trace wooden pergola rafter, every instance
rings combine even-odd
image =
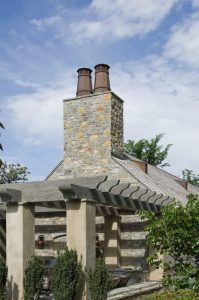
[[[119,210],[125,210],[134,212],[140,210],[152,211],[156,213],[159,213],[162,207],[174,201],[175,199],[171,197],[156,193],[156,192],[149,189],[144,189],[137,186],[133,186],[129,183],[122,183],[118,180],[108,180],[108,176],[101,176],[92,181],[80,179],[68,180],[62,180],[54,182],[50,181],[43,183],[37,184],[37,186],[29,185],[30,189],[30,193],[28,193],[28,184],[26,183],[17,186],[15,183],[14,188],[7,188],[0,189],[0,194],[1,202],[7,205],[14,203],[23,203],[55,209],[66,210],[66,203],[68,200],[72,201],[76,199],[87,199],[93,201],[96,206],[96,215],[119,215]],[[2,217],[4,214],[5,207],[2,206]]]

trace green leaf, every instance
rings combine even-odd
[[[25,290],[24,296],[24,300],[33,300],[36,294],[38,294],[42,288],[43,279],[44,273],[44,263],[43,259],[39,256],[33,255],[28,263],[28,265],[26,269],[25,268],[24,281],[24,292]]]
[[[77,289],[80,278],[81,270],[81,264],[78,260],[76,251],[66,249],[63,253],[59,254],[56,260],[55,264],[53,268],[53,291],[54,299],[57,300],[71,300],[74,298],[76,290]]]
[[[102,257],[101,257],[97,259],[96,262],[95,266],[93,270],[91,268],[89,271],[89,276],[88,280],[89,284],[89,288],[92,300],[106,300],[107,298],[107,294],[111,287],[111,282],[109,278],[108,271],[106,267],[104,258]]]
[[[19,164],[7,164],[7,162],[1,162],[0,169],[0,184],[9,183],[13,183],[22,182],[28,180],[27,176],[30,174],[30,173],[27,168],[28,167],[22,166]]]
[[[163,134],[159,134],[150,140],[142,139],[136,142],[137,141],[132,140],[128,140],[123,146],[124,146],[124,150],[131,155],[148,163],[152,165],[163,167],[168,166],[170,165],[167,163],[163,163],[163,161],[167,158],[169,150],[172,145],[173,144],[168,144],[165,148],[161,145],[159,143],[163,137],[165,135]]]
[[[186,181],[187,182],[199,187],[199,175],[196,175],[193,171],[188,169],[184,169],[183,171],[182,169],[182,179]]]
[[[198,240],[199,232],[199,197],[195,195],[189,195],[185,206],[178,202],[168,205],[162,208],[160,216],[155,216],[154,213],[148,212],[141,212],[141,216],[148,217],[148,222],[145,229],[148,233],[147,238],[147,243],[150,245],[160,253],[169,258],[166,261],[156,255],[150,256],[148,259],[149,263],[157,267],[162,265],[165,271],[165,276],[162,283],[166,286],[173,287],[177,289],[189,288],[199,292],[199,238]]]

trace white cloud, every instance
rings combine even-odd
[[[14,37],[18,36],[17,35],[17,32],[15,28],[13,28],[7,33],[10,35]]]
[[[70,20],[71,18],[68,10],[59,15],[41,19],[31,19],[29,23],[36,27],[39,32],[50,27],[54,28],[57,33],[54,36],[54,38],[65,39],[68,43],[72,41],[79,42],[85,42],[85,40],[89,40],[96,39],[94,40],[115,39],[128,38],[137,35],[142,36],[152,31],[156,30],[164,19],[176,5],[181,5],[185,0],[155,0],[151,1],[145,0],[135,0],[131,1],[125,0],[93,0],[90,5],[75,13],[72,23]]]
[[[196,11],[191,17],[174,27],[168,36],[163,55],[144,58],[140,61],[129,62],[124,64],[111,65],[110,73],[112,90],[125,100],[125,138],[130,139],[151,138],[156,134],[165,132],[164,143],[174,143],[168,161],[173,166],[170,170],[179,175],[182,168],[189,168],[198,173],[196,162],[198,160],[199,142],[197,138],[199,134],[199,121],[198,117],[199,103],[198,67],[199,63],[199,40],[198,35],[199,29],[198,14]],[[48,61],[59,61],[59,51],[50,55],[45,50],[40,52],[36,44],[32,56],[29,74],[37,73],[39,83],[34,79],[24,80],[25,76],[21,77],[14,73],[8,71],[4,65],[0,66],[1,72],[4,76],[22,87],[33,88],[34,92],[15,96],[6,101],[5,106],[8,122],[12,126],[14,134],[20,138],[21,143],[47,149],[51,146],[55,148],[59,147],[63,138],[62,98],[74,96],[76,82],[71,77],[71,73],[75,75],[74,66],[71,72],[62,76],[59,83],[47,86],[44,75],[48,77],[48,84],[52,79],[54,74],[62,73],[63,69],[55,65],[49,71],[48,66]],[[175,5],[182,2],[177,0],[156,0],[152,1],[142,0],[126,1],[122,0],[93,0],[87,12],[81,11],[70,26],[64,26],[68,20],[63,21],[64,16],[35,20],[31,22],[40,31],[52,25],[61,35],[70,39],[69,33],[73,33],[74,38],[79,41],[109,37],[116,39],[133,36],[137,34],[142,35],[156,29],[160,23]],[[41,76],[39,70],[47,68],[48,72]],[[107,56],[107,60],[112,54],[113,49],[110,42],[110,50]],[[16,59],[16,51],[12,49],[12,56]],[[196,8],[199,1],[193,0],[193,4]],[[90,58],[91,52],[85,54]],[[185,68],[184,64],[190,67]],[[99,47],[99,51],[104,49]],[[19,59],[21,64],[21,55]],[[89,61],[87,57],[85,61]]]
[[[15,132],[15,135],[26,145],[51,147],[54,148],[60,148],[61,143],[63,136],[62,137],[63,119],[62,117],[63,113],[63,105],[62,100],[67,96],[72,95],[73,85],[73,80],[66,75],[64,81],[60,81],[59,84],[49,87],[40,87],[33,93],[17,95],[9,98],[2,107],[2,111],[5,115],[8,122]],[[68,89],[66,90],[67,85]]]
[[[199,135],[199,121],[198,117],[199,105],[199,91],[197,71],[186,71],[168,63],[166,60],[155,56],[139,62],[130,62],[126,65],[118,65],[111,69],[111,74],[112,90],[114,91],[125,100],[125,115],[124,119],[125,123],[125,139],[132,139],[151,138],[157,134],[162,133],[166,133],[163,141],[165,144],[172,143],[173,145],[167,160],[172,165],[168,170],[180,176],[182,168],[188,168],[193,169],[196,173],[199,172],[197,164],[199,148],[199,142],[197,138]]]
[[[181,23],[177,26],[173,27],[171,34],[167,43],[165,47],[165,52],[166,56],[177,61],[181,63],[183,63],[194,68],[199,66],[199,33],[198,35],[199,29],[199,12],[195,12],[191,17],[187,19],[182,23]]]
[[[192,5],[195,7],[199,7],[199,0],[192,0]]]
[[[112,66],[110,72],[112,90],[125,100],[125,114],[124,118],[125,124],[125,138],[130,139],[151,138],[159,133],[166,133],[164,139],[165,144],[171,143],[173,144],[168,161],[172,166],[169,170],[180,176],[180,169],[187,168],[193,169],[196,173],[199,172],[196,165],[199,149],[199,142],[197,138],[199,135],[199,121],[198,117],[199,105],[199,89],[196,70],[188,71],[171,64],[164,57],[152,56],[144,60]],[[16,135],[27,145],[42,147],[51,147],[58,148],[62,145],[63,133],[63,114],[62,99],[66,97],[74,96],[76,82],[71,76],[72,72],[70,70],[67,75],[62,76],[59,84],[46,88],[39,87],[35,93],[20,95],[10,98],[6,103],[7,115]]]
[[[26,80],[16,79],[15,82],[18,86],[29,88],[39,88],[42,86],[36,83],[31,82]]]
[[[30,20],[30,24],[34,25],[35,26],[37,30],[41,31],[47,28],[48,27],[54,26],[55,25],[59,23],[60,21],[60,16],[51,16],[51,17],[40,19],[34,19]]]
[[[175,4],[179,2],[178,0],[156,0],[152,1],[144,0],[136,0],[132,1],[124,0],[93,0],[89,8],[87,13],[90,18],[84,19],[78,22],[71,23],[71,28],[75,39],[79,41],[93,38],[98,39],[103,38],[106,36],[110,38],[116,38],[131,37],[138,34],[141,35],[145,34],[156,29]]]
[[[75,34],[74,38],[80,40],[87,39],[91,39],[98,36],[99,38],[99,32],[102,36],[104,33],[104,31],[105,29],[101,21],[89,21],[83,20],[78,23],[79,24],[72,23],[70,24],[70,28],[73,34]]]

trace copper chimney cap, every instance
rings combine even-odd
[[[109,74],[109,70],[110,66],[106,64],[99,64],[95,66],[95,76],[94,93],[96,93],[110,91],[110,85]]]
[[[78,76],[77,91],[76,96],[80,96],[90,94],[93,92],[92,89],[92,78],[91,76],[92,70],[88,68],[80,68],[76,71],[78,72]]]

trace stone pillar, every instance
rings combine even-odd
[[[22,205],[12,205],[8,206],[7,205],[6,218],[7,246],[6,244],[7,254],[8,278],[8,300],[22,300],[24,294],[23,285],[23,281],[24,271],[27,266],[29,260],[34,253],[35,247],[35,231],[34,210],[34,206]]]
[[[161,280],[163,277],[164,271],[162,267],[158,268],[158,269],[154,266],[149,266],[149,280],[155,281],[157,280]],[[158,253],[158,251],[151,247],[149,247],[149,256],[156,254],[161,258],[163,257],[162,255]]]
[[[108,268],[115,268],[120,267],[121,259],[121,252],[120,247],[121,235],[120,231],[121,221],[121,217],[117,217],[107,216],[106,218],[105,216],[104,236],[104,251],[105,261]]]
[[[123,101],[117,96],[111,92],[102,92],[104,93],[86,95],[71,99],[64,100],[64,156],[63,171],[64,178],[91,176],[106,174],[110,173],[110,171],[115,165],[111,158],[111,151],[120,152],[123,144]]]
[[[95,205],[92,201],[88,201],[84,199],[80,200],[74,200],[67,203],[67,245],[69,249],[73,249],[77,251],[78,257],[82,262],[82,268],[83,272],[80,286],[78,290],[78,294],[76,298],[77,300],[83,299],[85,300],[90,299],[87,283],[85,283],[85,277],[86,273],[89,269],[94,267],[95,263],[95,255],[96,251],[95,246],[95,212],[96,210]]]

